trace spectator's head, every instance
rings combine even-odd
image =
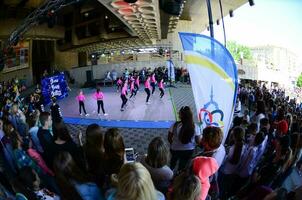
[[[104,144],[105,153],[109,155],[118,155],[121,157],[125,156],[124,155],[125,149],[124,141],[122,136],[116,128],[112,128],[107,130],[105,135]]]
[[[266,129],[266,131],[269,131],[270,127],[269,119],[265,118],[264,118],[260,120],[260,129]]]
[[[184,106],[180,109],[179,113],[179,117],[181,122],[181,127],[180,132],[178,136],[180,141],[184,144],[186,144],[190,142],[195,133],[195,125],[193,119],[193,115],[191,110],[189,106]]]
[[[83,95],[83,91],[81,90],[79,90],[79,95]]]
[[[279,137],[276,144],[276,151],[278,152],[282,152],[280,153],[284,154],[290,149],[291,143],[291,138],[288,136],[282,136],[284,137]]]
[[[265,111],[265,105],[264,101],[258,101],[257,104],[257,109],[256,113],[257,115],[262,113],[263,114],[267,113]]]
[[[11,113],[13,114],[17,114],[18,112],[18,104],[16,103],[14,103],[11,108]]]
[[[233,123],[233,127],[240,126],[243,122],[243,118],[238,116],[236,116],[235,118],[234,116]]]
[[[40,179],[37,173],[30,167],[26,166],[26,167],[21,168],[19,174],[20,179],[22,182],[26,187],[27,188],[33,191],[35,191],[39,190],[40,184]]]
[[[234,142],[235,147],[234,148],[234,152],[231,158],[230,159],[230,163],[236,165],[240,160],[241,154],[242,156],[242,151],[244,143],[245,137],[245,132],[243,128],[238,126],[234,128],[231,133],[232,134],[232,138]]]
[[[285,115],[284,108],[279,108],[277,112],[277,120],[279,120],[280,121],[285,119]]]
[[[40,118],[40,122],[43,128],[46,129],[47,129],[52,126],[52,120],[51,116],[49,112],[42,112],[40,115],[39,120]]]
[[[261,130],[260,132],[256,134],[254,141],[254,145],[253,143],[254,146],[260,146],[258,145],[262,144],[263,140],[264,142],[265,136],[264,134]]]
[[[222,130],[218,127],[208,126],[203,131],[202,141],[201,142],[206,151],[211,151],[217,149],[221,145],[223,138],[223,134]]]
[[[148,147],[148,154],[146,158],[146,161],[148,165],[154,168],[160,168],[168,164],[169,160],[169,149],[161,137],[155,137],[151,142]]]
[[[67,152],[60,152],[55,158],[53,164],[53,168],[56,176],[56,181],[60,189],[61,193],[61,197],[64,199],[74,199],[78,200],[82,199],[79,195],[74,186],[74,182],[81,184],[85,183],[90,182],[90,180],[78,167],[74,161],[71,155]]]
[[[157,194],[153,183],[150,175],[147,169],[141,164],[137,162],[133,162],[135,163],[128,163],[123,165],[118,176],[118,184],[117,188],[116,199],[123,200],[152,200],[157,199]]]
[[[247,131],[248,129],[248,134],[251,134],[256,135],[257,131],[257,124],[256,123],[251,123],[248,127]]]
[[[104,151],[104,136],[100,126],[96,124],[91,124],[87,127],[86,132],[86,142],[85,146],[89,152],[90,149],[91,151],[92,152],[97,152],[95,151],[102,152]]]
[[[194,200],[199,199],[199,198],[201,194],[201,190],[202,190],[199,178],[193,174],[189,174],[189,173],[184,172],[175,178],[175,179],[173,183],[173,190],[172,199],[175,200]]]
[[[72,140],[67,127],[62,121],[60,122],[58,122],[54,123],[53,128],[53,132],[55,140],[59,139],[65,141],[65,142],[70,141]]]
[[[37,123],[39,116],[39,111],[36,111],[32,113],[28,118],[27,122],[29,126],[29,128],[35,127],[37,124]]]

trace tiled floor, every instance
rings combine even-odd
[[[126,147],[133,147],[137,153],[143,154],[147,152],[148,145],[153,138],[160,136],[164,138],[167,142],[168,129],[147,129],[127,128],[118,128],[123,136]],[[177,84],[177,88],[171,88],[172,100],[173,98],[177,111],[183,106],[188,105],[192,108],[194,114],[196,113],[195,108],[193,95],[191,87],[187,85],[181,85]],[[84,133],[87,127],[88,126],[80,125],[68,124],[68,128],[69,127],[74,139],[77,141],[77,136],[80,130]],[[107,130],[103,127],[104,132]]]

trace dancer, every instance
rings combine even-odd
[[[162,98],[163,97],[165,93],[164,92],[164,82],[162,81],[164,81],[162,78],[158,85],[160,92],[160,98]]]
[[[79,104],[79,111],[81,116],[82,114],[82,107],[83,109],[83,110],[85,114],[85,116],[89,116],[89,114],[87,114],[85,107],[84,100],[85,102],[85,97],[82,90],[80,90],[79,95],[75,98],[78,100]]]
[[[128,100],[126,96],[127,95],[127,91],[128,87],[127,80],[124,84],[124,85],[121,90],[121,96],[120,96],[122,100],[121,111],[124,111],[124,107],[126,104]]]
[[[104,108],[104,104],[103,102],[104,96],[103,92],[100,91],[100,88],[97,88],[96,92],[94,93],[93,98],[97,100],[97,105],[98,109],[97,107],[98,117],[100,114],[100,106],[102,109],[102,111],[104,115],[105,116],[109,115],[105,112]]]
[[[118,93],[121,88],[122,88],[123,82],[120,77],[119,77],[117,81],[117,91]]]
[[[151,82],[152,92],[152,96],[154,94],[156,82],[155,75],[155,73],[152,73],[151,78]]]
[[[149,100],[150,96],[150,87],[151,89],[150,84],[150,76],[148,76],[146,80],[144,86],[145,84],[145,92],[147,93],[146,104],[150,104]]]
[[[139,75],[137,75],[135,81],[135,86],[134,84],[136,92],[137,93],[139,91],[139,87],[140,83]]]
[[[135,80],[132,76],[131,78],[130,87],[131,96],[128,98],[131,99],[131,98],[136,96],[137,90],[135,88]]]

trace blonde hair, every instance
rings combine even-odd
[[[173,185],[173,189],[172,198],[174,200],[196,200],[200,198],[201,192],[201,184],[199,178],[193,174],[189,174],[188,172],[184,172],[175,178]]]
[[[157,194],[153,183],[150,175],[147,169],[141,164],[137,162],[133,163],[128,163],[123,165],[120,171],[118,178],[118,184],[116,198],[118,200],[156,200],[157,198]]]

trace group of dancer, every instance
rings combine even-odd
[[[134,102],[136,95],[139,90],[140,86],[140,80],[139,76],[130,76],[128,77],[121,77],[117,79],[116,84],[117,88],[117,92],[120,92],[120,95],[122,102],[120,111],[124,111],[128,101],[127,95],[129,90],[130,94],[129,100],[130,99]],[[164,82],[163,78],[159,80],[159,82],[158,83],[155,77],[155,73],[154,73],[150,75],[152,76],[147,76],[145,81],[144,82],[144,86],[146,94],[146,103],[148,106],[151,102],[150,101],[150,96],[154,94],[157,84],[160,92],[160,98],[164,98],[163,97],[165,93],[164,90]],[[104,105],[104,95],[102,91],[101,92],[100,87],[97,87],[96,91],[93,95],[93,97],[96,101],[97,105],[97,112],[99,117],[100,115],[100,107],[105,117],[109,114],[105,112]],[[84,104],[86,98],[82,90],[81,90],[76,98],[79,104],[79,111],[80,115],[83,115],[82,111],[82,109],[86,117],[90,115],[86,112],[85,106],[85,102]]]
[[[128,78],[118,78],[117,83],[117,89],[118,93],[120,90],[121,94],[120,96],[122,100],[121,109],[121,111],[124,111],[128,101],[127,95],[129,90],[131,95],[130,95],[129,99],[134,98],[135,98],[140,86],[140,81],[139,76],[131,76]],[[151,102],[150,101],[150,96],[154,94],[157,82],[155,77],[155,73],[152,73],[151,76],[147,76],[145,81],[144,84],[145,91],[147,95],[146,98],[146,103],[148,106]],[[161,79],[158,84],[158,87],[160,91],[160,97],[161,99],[164,95],[164,81],[165,80]]]

